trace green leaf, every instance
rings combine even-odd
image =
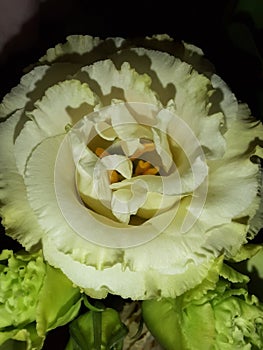
[[[1,350],[4,349],[41,349],[43,343],[44,337],[37,334],[35,321],[36,317],[36,311],[39,293],[41,289],[46,270],[46,266],[43,260],[41,251],[31,254],[22,251],[15,253],[10,250],[3,250],[0,256],[0,342]]]
[[[227,280],[233,283],[238,283],[245,284],[249,282],[249,277],[237,271],[229,266],[225,264],[222,266],[222,270],[220,271],[220,275]]]
[[[226,266],[221,274],[226,276],[229,281],[225,280],[221,278],[217,283],[214,290],[205,290],[202,296],[198,299],[194,289],[192,303],[189,297],[190,291],[175,299],[167,299],[143,301],[142,306],[143,318],[149,330],[159,343],[167,350],[196,350],[200,349],[204,350],[217,349],[223,350],[240,349],[263,349],[263,306],[254,295],[249,295],[246,288],[237,288],[242,281],[243,285],[246,280],[243,275]],[[184,299],[187,298],[187,304]]]
[[[99,350],[122,349],[122,340],[127,333],[127,329],[121,321],[118,312],[113,309],[107,308],[103,311],[90,311],[80,316],[70,324],[70,339],[65,350],[84,350],[88,349],[95,350]]]
[[[37,329],[39,334],[43,335],[50,330],[63,325],[73,320],[79,312],[82,300],[79,288],[74,287],[71,281],[59,270],[47,265],[47,273],[44,282],[44,284],[39,295],[39,301],[37,309]]]
[[[180,350],[184,349],[181,322],[181,317],[180,313],[182,297],[179,297],[175,299],[147,300],[142,302],[142,314],[148,328],[153,335],[157,340],[165,349],[170,350]]]

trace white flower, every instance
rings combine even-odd
[[[256,234],[262,224],[260,209],[260,169],[256,159],[262,152],[259,145],[263,135],[262,125],[251,117],[247,106],[240,104],[224,82],[214,73],[211,65],[203,57],[202,50],[185,43],[174,43],[168,36],[158,36],[131,43],[121,38],[98,39],[87,36],[70,36],[66,44],[58,45],[41,58],[39,64],[23,77],[20,84],[7,95],[0,106],[0,116],[3,120],[0,126],[1,158],[1,215],[8,234],[19,241],[28,250],[41,246],[46,260],[52,265],[59,268],[77,285],[94,297],[105,297],[108,293],[117,294],[125,298],[144,299],[155,297],[174,297],[199,284],[207,275],[215,260],[222,255],[227,259],[233,258],[247,241]]]

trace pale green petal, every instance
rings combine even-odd
[[[91,150],[85,149],[85,155],[81,160],[78,166],[78,187],[82,200],[91,208],[97,212],[112,219],[115,215],[118,219],[120,212],[116,207],[117,204],[116,199],[110,188],[110,184],[109,171],[115,170],[126,178],[131,178],[132,174],[132,162],[124,156],[115,154],[103,157],[102,159],[97,158]],[[125,220],[123,216],[120,222],[129,222],[129,216],[125,215]],[[111,214],[113,209],[113,215]]]
[[[149,50],[141,48],[137,48],[135,49],[125,50],[121,51],[112,57],[113,62],[119,67],[126,61],[130,62],[131,67],[135,69],[140,74],[146,74],[151,77],[152,82],[151,89],[157,93],[157,95],[164,106],[171,100],[175,100],[175,102],[178,114],[181,115],[184,110],[185,114],[185,117],[190,115],[191,111],[195,110],[194,118],[205,113],[206,107],[207,92],[211,89],[211,83],[207,78],[193,70],[190,65],[164,52]]]
[[[206,58],[204,53],[202,49],[190,43],[183,41],[184,48],[183,53],[181,56],[179,56],[182,60],[188,63],[194,67],[199,73],[202,73],[209,77],[211,76],[215,69],[213,64]]]
[[[210,113],[214,113],[215,106],[217,107],[219,106],[221,110],[224,114],[227,128],[231,128],[232,127],[231,122],[235,119],[239,109],[237,100],[234,94],[233,93],[224,81],[218,75],[214,74],[211,77],[211,82],[216,91],[215,92],[211,97],[211,106]]]
[[[224,136],[228,145],[222,161],[230,163],[239,162],[239,157],[253,159],[254,165],[248,160],[247,171],[248,173],[254,170],[254,184],[256,181],[256,185],[258,194],[254,196],[254,200],[251,203],[251,192],[244,192],[243,200],[248,195],[247,203],[249,204],[245,210],[240,216],[248,216],[248,225],[249,223],[248,237],[253,238],[261,228],[263,224],[263,217],[262,182],[262,172],[259,157],[263,158],[263,127],[261,122],[255,120],[250,115],[250,111],[246,105],[240,104],[237,112],[234,118],[231,119],[231,128],[226,131]]]
[[[0,117],[5,118],[18,109],[23,109],[28,102],[30,102],[30,97],[26,95],[31,92],[35,89],[37,82],[43,78],[49,67],[47,66],[41,66],[43,67],[38,67],[28,73],[21,78],[20,84],[13,88],[10,93],[9,93],[4,97],[2,102],[0,105]]]
[[[164,193],[169,195],[181,193],[181,191],[180,182],[176,187],[176,184],[174,180],[178,180],[178,177],[174,176],[169,178],[168,177],[164,179],[160,176],[148,175],[138,175],[140,176],[133,177],[130,179],[125,179],[119,182],[113,183],[110,185],[111,189],[117,190],[118,189],[129,187],[131,185],[135,182],[139,180],[144,181],[147,186],[149,192],[151,192]]]
[[[114,183],[109,186],[113,189],[118,189],[123,188],[129,185],[134,183],[137,179],[141,180],[146,183],[149,192],[154,192],[161,193],[165,195],[175,196],[186,195],[192,192],[197,189],[207,176],[207,167],[205,163],[199,157],[191,164],[191,168],[188,169],[181,174],[177,170],[166,176],[142,175],[137,176],[129,179],[125,179],[120,182]]]
[[[130,62],[131,67],[135,69],[139,74],[143,73],[149,75],[152,81],[151,87],[157,94],[161,100],[162,104],[166,105],[171,99],[176,101],[175,102],[178,114],[184,111],[186,117],[191,111],[195,110],[194,119],[198,115],[202,115],[206,110],[207,91],[211,91],[211,84],[209,79],[192,69],[190,65],[164,52],[149,50],[141,48],[134,49],[126,50],[121,51],[112,57],[112,59],[118,67],[122,65],[122,63],[126,61]],[[182,98],[188,96],[188,103]]]
[[[97,37],[93,37],[88,35],[71,35],[66,38],[68,40],[62,44],[58,44],[53,48],[48,49],[46,55],[40,58],[40,63],[53,63],[58,61],[61,62],[75,62],[86,65],[94,63],[96,61],[107,58],[111,54],[115,52],[121,48],[121,46],[125,44],[126,40],[122,38],[118,37],[112,38],[107,38],[103,40]]]
[[[206,234],[207,240],[204,247],[202,248],[206,249],[206,248],[213,251],[215,255],[220,254],[220,252],[224,251],[225,257],[227,259],[232,259],[238,252],[243,244],[247,242],[246,238],[247,232],[247,226],[243,224],[233,222],[228,224],[224,224],[220,226],[211,228]]]
[[[55,61],[64,56],[72,55],[73,54],[82,55],[91,51],[103,41],[97,37],[77,35],[72,35],[67,37],[66,43],[62,44],[58,44],[53,48],[49,48],[44,56],[39,59],[40,62],[46,62],[51,63]],[[68,62],[68,58],[67,59]]]
[[[202,146],[205,147],[206,159],[220,158],[225,152],[226,148],[226,141],[222,136],[220,132],[221,127],[223,124],[223,117],[222,113],[217,113],[204,120],[203,121],[202,129],[198,135],[198,138]]]
[[[141,45],[137,45],[147,48],[155,49],[156,50],[166,52],[174,56],[180,58],[184,62],[186,62],[193,66],[195,70],[208,76],[214,71],[214,67],[210,61],[205,57],[202,49],[190,43],[183,41],[176,40],[167,34],[158,34],[150,37],[146,37],[145,40],[141,40]]]
[[[151,109],[153,114],[156,113],[156,104],[140,103],[131,103],[127,104],[119,103],[122,101],[118,101],[118,103],[111,105],[111,123],[116,133],[120,139],[125,141],[129,140],[140,139],[145,139],[152,140],[152,132],[149,126],[153,121],[153,117],[150,117]],[[143,102],[147,102],[147,96],[146,96]]]
[[[100,161],[103,166],[108,170],[115,170],[117,171],[127,179],[131,179],[132,175],[133,166],[131,160],[126,157],[126,156],[115,154],[103,157]]]
[[[99,135],[103,138],[107,140],[112,141],[117,137],[117,133],[116,132],[112,127],[111,125],[104,121],[102,121],[95,124],[95,128],[98,134]]]
[[[91,88],[97,95],[105,106],[110,105],[113,99],[117,99],[122,101],[135,102],[146,102],[156,104],[158,105],[158,98],[151,88],[151,78],[146,74],[140,74],[135,70],[131,68],[129,62],[124,62],[118,70],[111,60],[98,61],[91,66],[83,67],[78,74],[75,75],[75,78],[83,82],[87,82]]]
[[[18,109],[24,109],[24,107],[26,111],[32,111],[34,108],[34,103],[41,98],[46,90],[51,86],[59,82],[65,80],[69,76],[77,72],[80,66],[76,64],[68,63],[58,63],[51,66],[51,67],[46,65],[42,66],[36,67],[28,73],[24,75],[21,79],[20,83],[15,87],[4,97],[2,102],[0,105],[0,118],[5,118],[12,113]]]
[[[28,202],[25,187],[22,176],[18,173],[14,156],[14,147],[13,143],[22,115],[21,117],[23,111],[18,111],[11,117],[7,121],[0,124],[0,158],[1,180],[0,192],[1,208],[0,213],[3,220],[2,223],[5,226],[7,234],[18,240],[24,246],[29,249],[39,242],[43,234],[43,233],[31,208]]]
[[[189,262],[189,266],[180,273],[177,268],[177,273],[166,273],[151,269],[146,269],[147,258],[145,252],[145,247],[143,250],[143,255],[146,258],[141,262],[145,265],[139,270],[125,268],[124,264],[118,263],[103,270],[98,270],[93,267],[80,262],[72,258],[72,255],[66,253],[58,249],[55,242],[47,236],[44,241],[44,254],[48,261],[53,265],[61,268],[66,275],[75,283],[83,288],[91,297],[101,298],[106,296],[108,292],[120,295],[124,298],[131,298],[135,300],[147,299],[158,296],[169,296],[174,297],[181,294],[201,282],[205,277],[209,271],[210,263],[205,261],[200,261],[200,265],[196,266],[193,262]],[[155,255],[159,255],[158,248],[156,248]],[[136,253],[136,259],[138,262],[138,256]]]
[[[156,129],[152,129],[153,135],[153,139],[157,154],[159,155],[162,161],[162,165],[165,171],[168,173],[174,163],[173,160],[173,155],[172,155],[167,135],[165,135],[162,131],[157,128]]]
[[[111,189],[119,191],[120,190],[129,188],[133,186],[138,182],[144,184],[142,187],[142,194],[144,193],[143,188],[147,189],[147,192],[141,201],[141,205],[137,213],[140,218],[148,219],[160,213],[173,207],[182,197],[182,195],[171,193],[168,192],[169,188],[169,184],[164,184],[166,180],[158,176],[148,175],[143,175],[134,177],[129,180],[123,180],[120,182],[114,183],[110,185]],[[175,186],[174,182],[173,180],[169,190],[174,191]]]
[[[222,119],[222,117],[217,113],[221,111],[220,107],[213,111],[213,116],[210,111],[211,101],[215,92],[210,80],[203,75],[192,69],[192,66],[166,53],[138,48],[136,49],[124,50],[112,57],[113,62],[120,68],[122,64],[126,60],[130,62],[131,67],[141,74],[146,74],[150,77],[152,82],[150,87],[157,95],[163,106],[167,106],[174,113],[184,120],[198,138],[202,146],[206,147],[210,152],[209,157],[223,155],[224,149],[224,141],[220,131]],[[208,129],[213,131],[217,141],[213,144],[210,137],[207,138],[207,134],[203,131]]]
[[[256,153],[255,151],[257,144],[262,146],[263,138],[263,127],[261,121],[253,121],[251,117],[249,118],[249,111],[244,104],[239,106],[239,110],[237,118],[233,121],[230,129],[228,129],[224,136],[227,142],[227,149],[224,158],[226,160],[237,157],[241,155],[246,153],[252,155]],[[262,151],[259,155],[263,156]]]
[[[124,141],[120,141],[120,144],[123,151],[126,156],[128,157],[132,156],[135,152],[136,151],[142,147],[143,147],[141,143],[139,138],[135,138],[135,139]]]
[[[86,84],[82,84],[75,80],[68,80],[53,86],[47,89],[43,98],[35,103],[36,108],[28,114],[32,120],[25,123],[24,127],[17,138],[15,144],[15,153],[17,165],[20,173],[23,174],[25,169],[26,163],[29,156],[33,149],[45,138],[55,135],[65,133],[65,128],[68,124],[73,125],[85,115],[90,113],[93,109],[94,105],[98,102],[95,96]]]
[[[16,163],[16,166],[20,175],[24,177],[24,174],[26,163],[31,153],[36,146],[43,140],[48,137],[47,133],[43,130],[33,121],[26,121],[23,128],[20,132],[15,141],[14,146],[14,155]]]
[[[150,37],[129,40],[119,37],[111,37],[104,39],[87,35],[71,35],[66,38],[66,42],[58,44],[54,48],[48,49],[47,53],[38,60],[42,63],[53,63],[57,61],[68,61],[89,64],[108,57],[115,52],[121,49],[123,49],[136,46],[170,53],[170,54],[180,58],[181,60],[191,64],[196,70],[202,73],[208,73],[214,70],[213,65],[205,58],[202,50],[194,45],[186,42],[176,41],[167,34],[157,34]]]
[[[253,208],[254,213],[251,213],[251,206],[257,196],[258,188],[258,165],[251,162],[249,158],[245,156],[226,162],[222,160],[209,162],[209,170],[210,168],[208,190],[206,204],[200,218],[200,220],[212,226],[230,222],[235,218],[245,217],[247,215],[254,216],[257,208]]]
[[[148,219],[152,217],[173,207],[182,197],[180,196],[176,196],[164,195],[159,193],[153,192],[148,192],[145,200],[143,204],[139,209],[137,213],[138,216],[145,219]]]
[[[109,185],[109,177],[107,171],[102,172],[100,167],[95,165],[98,163],[98,159],[94,153],[87,148],[86,147],[85,152],[83,157],[77,165],[77,184],[79,193],[84,203],[90,208],[101,214],[113,219],[114,217],[111,212],[110,207],[111,195],[111,191]],[[95,167],[98,168],[96,172]]]
[[[113,192],[112,197],[111,206],[113,214],[122,222],[128,224],[130,219],[130,215],[136,215],[139,208],[143,206],[146,200],[147,194],[147,185],[144,181],[137,180],[128,188],[119,189]]]
[[[71,124],[73,125],[77,122],[84,116],[92,112],[95,105],[99,102],[95,95],[91,90],[87,84],[82,84],[76,80],[66,80],[55,85],[46,90],[44,95],[41,100],[39,100],[35,103],[36,109],[29,114],[30,118],[34,120],[39,127],[45,131],[50,136],[58,134],[64,131],[67,124]]]
[[[48,232],[55,225],[61,228],[57,230],[57,234],[64,232],[62,223],[65,221],[62,215],[58,215],[58,207],[54,190],[54,165],[58,149],[65,135],[61,135],[59,136],[46,139],[36,147],[28,160],[24,179],[27,190],[28,199],[30,204],[37,216],[39,224]],[[50,187],[48,191],[43,185],[45,183],[50,183]],[[50,219],[47,221],[47,213]],[[45,150],[44,145],[48,145]],[[37,162],[36,156],[38,158]]]
[[[214,74],[215,68],[211,62],[206,58],[202,49],[190,43],[184,41],[180,43],[167,35],[166,33],[162,35],[154,35],[142,42],[142,46],[145,47],[155,49],[169,53],[194,67],[195,70],[211,79],[211,83],[215,91],[210,98],[211,105],[209,110],[209,114],[217,113],[221,110],[228,119],[235,117],[238,110],[238,104],[236,98],[227,85],[218,75]],[[227,122],[229,126],[229,120]]]
[[[228,265],[224,264],[222,265],[222,269],[220,272],[220,276],[229,281],[232,283],[248,284],[246,283],[248,283],[250,279],[248,276],[241,273],[237,271],[233,268]]]

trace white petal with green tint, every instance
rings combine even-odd
[[[84,116],[92,112],[94,107],[99,101],[96,96],[91,90],[87,84],[82,84],[77,80],[68,80],[59,83],[51,87],[45,91],[45,94],[42,99],[38,100],[35,104],[36,108],[29,115],[39,126],[42,129],[50,136],[58,134],[65,130],[65,126],[69,123],[73,125],[77,122]]]
[[[204,279],[207,274],[211,263],[203,261],[198,267],[190,262],[188,269],[182,273],[170,274],[165,274],[152,270],[146,270],[145,265],[141,271],[134,271],[123,267],[120,263],[108,268],[102,270],[98,270],[93,267],[73,259],[72,255],[68,254],[57,248],[56,243],[51,239],[46,237],[44,241],[44,255],[51,264],[61,268],[64,273],[75,283],[80,286],[91,296],[97,298],[102,298],[106,296],[108,292],[120,295],[124,298],[131,298],[135,300],[140,300],[152,298],[159,296],[169,296],[174,297],[193,287]],[[157,254],[158,250],[155,253]]]
[[[151,88],[151,80],[147,74],[138,74],[136,70],[132,69],[128,62],[124,62],[118,70],[111,60],[104,60],[95,63],[91,66],[83,67],[78,74],[75,75],[75,79],[78,79],[83,82],[87,82],[91,89],[95,92],[102,102],[104,106],[110,105],[113,99],[117,99],[122,101],[137,102],[145,102],[158,104],[158,99]]]
[[[258,171],[258,165],[253,163],[248,159],[244,157],[240,158],[227,163],[223,161],[212,161],[209,165],[210,172],[208,192],[206,204],[201,220],[209,221],[211,225],[226,223],[231,221],[232,219],[247,215],[247,210],[257,195],[258,189],[258,181],[257,177]]]
[[[106,170],[114,170],[118,171],[121,175],[128,179],[132,178],[132,163],[130,159],[125,156],[121,155],[114,154],[112,155],[106,156],[101,159],[99,163],[100,163],[104,166]]]
[[[88,35],[71,35],[66,38],[66,42],[58,44],[53,48],[48,49],[46,55],[40,58],[40,63],[53,63],[58,61],[61,62],[69,62],[67,61],[78,63],[84,65],[91,64],[95,62],[109,57],[109,55],[119,50],[126,40],[120,37],[114,37],[107,38],[103,40],[97,37],[93,37]]]
[[[24,75],[21,79],[20,83],[15,87],[4,97],[2,102],[0,105],[0,119],[4,118],[18,109],[25,109],[25,111],[32,111],[34,108],[34,104],[37,100],[41,99],[47,89],[57,83],[66,79],[70,76],[78,71],[81,65],[69,63],[57,63],[51,66],[47,65],[36,67],[28,73]]]
[[[17,138],[15,144],[15,152],[17,165],[20,172],[22,175],[24,173],[26,162],[32,151],[43,139],[55,135],[65,133],[65,128],[68,124],[73,125],[85,115],[90,113],[93,109],[94,105],[98,103],[97,99],[87,85],[74,80],[69,80],[60,83],[49,88],[45,93],[43,98],[35,103],[36,108],[29,115],[32,120],[27,122]]]
[[[105,168],[100,164],[98,159],[94,153],[87,148],[86,149],[81,160],[77,165],[76,172],[77,177],[76,182],[78,189],[79,194],[86,205],[94,210],[99,213],[112,217],[109,208],[109,204],[111,200],[111,191],[109,187],[109,177],[107,172]]]
[[[23,109],[28,102],[30,102],[30,98],[26,95],[31,92],[35,89],[37,82],[43,78],[48,69],[48,66],[41,66],[43,67],[38,67],[28,73],[22,77],[20,83],[15,87],[4,97],[2,102],[0,105],[0,118],[4,118],[18,109]]]
[[[86,35],[87,36],[77,35],[72,35],[67,37],[67,42],[64,44],[58,44],[53,48],[48,49],[46,55],[40,58],[39,62],[47,62],[51,63],[56,60],[60,58],[63,58],[63,56],[73,54],[82,55],[91,51],[103,41],[97,37],[93,37]]]
[[[0,167],[1,171],[0,188],[1,210],[2,223],[6,228],[6,233],[15,239],[18,239],[21,244],[28,249],[37,244],[43,235],[43,233],[33,212],[28,202],[25,185],[22,176],[18,173],[14,155],[14,139],[19,127],[20,121],[22,117],[23,110],[17,112],[5,122],[0,124]]]
[[[95,124],[95,128],[97,132],[102,138],[107,140],[112,141],[118,136],[116,132],[110,124],[105,121],[100,121]]]
[[[144,181],[136,180],[129,188],[125,188],[114,191],[112,195],[111,208],[114,215],[122,222],[128,224],[130,220],[130,215],[136,215],[137,212],[145,203],[147,195],[147,185]]]
[[[254,120],[249,120],[253,118],[249,116],[249,111],[245,105],[241,105],[237,118],[232,123],[232,127],[228,130],[226,132],[224,136],[226,140],[228,145],[224,158],[225,160],[234,158],[246,153],[251,155],[256,154],[256,146],[260,146],[263,140],[262,122]],[[263,156],[259,152],[259,156]]]
[[[214,115],[208,115],[211,103],[210,100],[214,92],[213,86],[208,78],[192,69],[192,66],[166,53],[139,48],[120,52],[119,54],[113,56],[113,61],[119,66],[131,56],[130,64],[137,72],[141,73],[142,71],[150,77],[152,82],[150,87],[156,94],[163,105],[167,107],[186,122],[198,138],[202,146],[207,147],[211,153],[210,157],[217,156],[219,152],[222,156],[224,149],[224,141],[219,128],[223,118],[217,114],[220,110],[215,111]],[[208,134],[204,135],[207,128],[214,131],[217,141],[214,146],[211,142]]]
[[[214,74],[211,77],[211,82],[216,91],[220,92],[218,98],[219,102],[212,94],[211,98],[211,102],[213,102],[211,106],[211,110],[212,109],[214,108],[213,104],[218,103],[220,107],[226,118],[226,124],[227,128],[231,128],[232,127],[231,123],[235,118],[238,112],[238,104],[237,100],[235,96],[224,81],[218,76],[218,75]]]

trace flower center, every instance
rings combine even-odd
[[[133,167],[133,171],[132,175],[133,177],[141,175],[159,175],[159,166],[154,166],[147,160],[140,159],[147,153],[154,152],[155,150],[155,146],[153,142],[146,142],[142,144],[142,148],[135,151],[129,158],[131,160]],[[111,184],[119,182],[125,178],[116,170],[109,170],[108,173],[109,179]],[[98,157],[103,158],[112,154],[100,146],[95,149],[95,153]]]

